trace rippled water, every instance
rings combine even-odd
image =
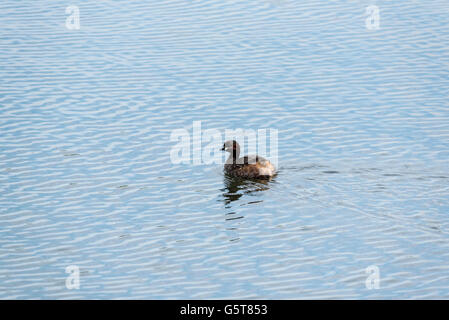
[[[279,298],[449,298],[449,25],[448,1],[294,1],[290,0],[204,1],[4,1],[0,7],[0,299],[145,298]],[[223,176],[221,165],[172,164],[170,133],[177,128],[191,130],[193,121],[201,121],[203,129],[278,129],[279,174],[270,182],[229,180]],[[67,30],[65,8],[70,5],[80,6],[80,30]],[[380,30],[366,29],[366,7],[374,4],[380,8]],[[65,268],[71,265],[80,267],[80,289],[67,289]],[[380,289],[367,289],[368,266],[380,268]]]

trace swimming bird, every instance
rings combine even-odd
[[[222,151],[230,152],[230,154],[224,165],[224,170],[228,175],[233,176],[247,178],[251,178],[264,179],[269,178],[275,175],[275,168],[273,164],[268,160],[262,157],[257,155],[247,156],[239,158],[240,152],[240,146],[236,140],[230,140],[225,142],[223,146]]]

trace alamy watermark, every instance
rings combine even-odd
[[[79,289],[80,287],[80,274],[79,267],[75,265],[70,265],[65,268],[65,272],[69,274],[66,279],[65,283],[67,289]]]
[[[375,5],[371,5],[371,6],[366,7],[366,15],[368,16],[365,21],[366,28],[369,30],[376,30],[380,28],[380,14],[379,7]]]
[[[368,276],[365,282],[365,285],[367,289],[379,289],[380,287],[380,272],[379,267],[375,265],[371,265],[366,268],[365,271]]]
[[[247,154],[254,155],[256,154],[260,156],[269,159],[274,165],[278,163],[278,129],[258,129],[257,131],[253,129],[225,129],[223,139],[223,133],[217,129],[210,129],[202,130],[201,121],[194,121],[192,135],[187,129],[176,129],[171,132],[170,142],[178,142],[172,146],[170,152],[170,159],[173,164],[191,164],[195,165],[208,164],[224,164],[224,154],[221,150],[224,141],[233,140],[239,142],[241,155]]]
[[[69,15],[66,19],[66,28],[69,30],[79,30],[80,28],[80,14],[79,7],[74,5],[71,5],[66,8],[65,12],[68,16]]]

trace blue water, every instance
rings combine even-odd
[[[0,299],[104,299],[235,298],[300,299],[304,298],[379,299],[449,298],[449,1],[295,1],[291,0],[201,1],[1,1],[0,8]],[[237,181],[224,178],[221,165],[172,164],[170,134],[176,129],[192,130],[193,121],[200,121],[204,129],[278,129],[278,174],[271,182]],[[80,30],[66,29],[66,6],[78,5],[80,13]],[[380,11],[380,29],[367,29],[366,6],[377,5]],[[80,267],[80,289],[66,288],[66,266]],[[379,289],[366,286],[368,266],[379,268]]]

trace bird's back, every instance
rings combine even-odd
[[[249,155],[235,160],[235,163],[229,164],[225,164],[225,172],[231,175],[235,176],[251,178],[267,178],[273,176],[275,173],[275,167],[271,163],[271,162],[264,158],[256,155]]]

